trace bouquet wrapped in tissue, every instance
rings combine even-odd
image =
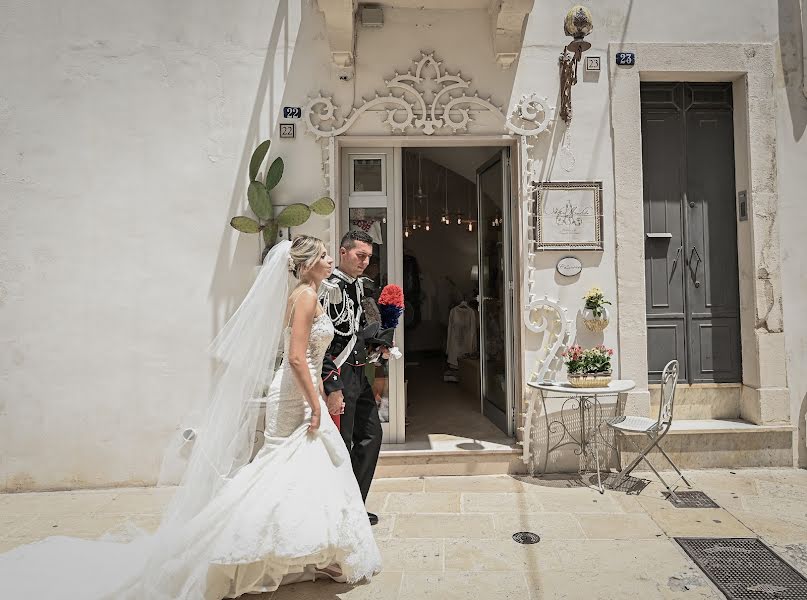
[[[369,362],[378,362],[379,358],[387,359],[391,357],[400,359],[401,353],[394,344],[394,332],[404,308],[404,296],[401,287],[394,284],[390,284],[384,287],[377,302],[371,306],[368,298],[363,301],[368,303],[364,307],[368,325],[363,332],[363,336],[371,349],[368,358]]]

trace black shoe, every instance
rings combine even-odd
[[[367,513],[371,526],[376,525],[379,521],[379,519],[377,515],[369,512]]]

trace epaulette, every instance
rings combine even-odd
[[[338,283],[326,279],[322,281],[322,284],[319,293],[319,297],[320,301],[327,301],[328,304],[338,305],[342,303],[342,290]]]

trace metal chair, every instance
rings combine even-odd
[[[617,476],[614,483],[618,485],[644,460],[668,491],[670,495],[676,503],[680,502],[679,498],[647,458],[648,454],[655,448],[663,455],[679,476],[673,483],[683,480],[688,487],[692,487],[678,468],[659,444],[669,431],[672,424],[675,389],[677,384],[679,364],[677,360],[672,360],[665,366],[662,376],[661,397],[658,418],[654,420],[648,417],[632,416],[620,416],[606,419],[606,424],[616,432],[620,432],[634,447],[638,453],[637,457],[629,464],[623,468]],[[627,433],[644,433],[649,439],[649,444],[641,450]]]

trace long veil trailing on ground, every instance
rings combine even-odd
[[[190,520],[212,499],[227,479],[251,459],[259,410],[257,400],[271,381],[283,334],[285,309],[289,292],[291,276],[288,269],[291,241],[281,241],[267,254],[256,280],[240,306],[212,342],[210,351],[217,364],[216,376],[205,406],[194,411],[196,423],[185,429],[191,434],[181,438],[166,452],[159,483],[169,483],[176,470],[168,465],[175,466],[188,443],[193,445],[177,492],[168,506],[163,520],[175,525]]]
[[[212,559],[212,537],[216,532],[206,532],[208,523],[217,522],[213,500],[228,480],[251,460],[258,413],[256,401],[271,381],[284,330],[284,314],[290,286],[288,267],[291,243],[285,240],[275,246],[266,257],[256,280],[243,302],[212,343],[210,350],[217,366],[210,394],[194,412],[197,419],[184,423],[193,434],[187,442],[174,444],[166,453],[163,466],[176,465],[183,454],[188,454],[180,484],[165,512],[158,530],[151,536],[134,528],[123,537],[116,535],[94,541],[65,537],[53,537],[0,555],[0,577],[4,597],[97,600],[105,599],[169,600],[206,597],[208,568]],[[209,507],[213,512],[207,518],[193,519]],[[167,469],[175,476],[177,469]]]

